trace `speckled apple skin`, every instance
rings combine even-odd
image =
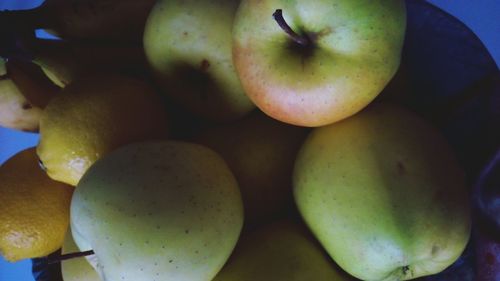
[[[464,174],[448,144],[441,134],[423,119],[399,106],[379,103],[374,104],[352,117],[331,125],[315,129],[308,137],[299,153],[294,172],[294,196],[299,210],[309,227],[331,256],[343,269],[361,280],[394,281],[407,280],[440,272],[452,264],[462,253],[469,239],[471,230],[470,209]]]
[[[132,144],[116,150],[95,163],[84,176],[78,186],[71,203],[71,224],[76,242],[84,248],[89,247],[94,250],[97,258],[97,269],[105,281],[126,281],[211,280],[227,260],[235,245],[243,224],[243,212],[241,196],[235,179],[226,164],[219,155],[204,146],[182,142],[168,141],[158,141]]]
[[[316,127],[336,122],[354,114],[370,103],[382,90],[394,75],[399,66],[406,25],[406,12],[404,1],[398,0],[323,0],[319,1],[299,0],[295,1],[279,0],[242,0],[235,17],[233,29],[233,61],[245,92],[260,109],[270,116],[283,122],[301,126]],[[306,34],[313,43],[306,47],[298,47],[279,26],[272,16],[276,9],[282,9],[285,21],[297,34]]]
[[[213,281],[305,281],[309,280],[320,281],[355,281],[352,277],[339,269],[310,235],[300,224],[290,220],[282,220],[259,228],[253,232],[243,235],[230,259]]]
[[[149,15],[144,34],[144,49],[154,78],[165,94],[174,99],[191,113],[214,121],[225,122],[235,120],[247,114],[255,108],[253,102],[248,98],[243,89],[233,64],[232,57],[232,29],[234,16],[240,0],[212,0],[208,1],[192,0],[159,0]]]

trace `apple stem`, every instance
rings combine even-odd
[[[95,254],[93,250],[89,250],[87,251],[80,252],[76,252],[60,255],[58,256],[53,258],[49,258],[48,263],[49,264],[59,263],[59,262],[70,259],[87,256]]]
[[[47,172],[47,169],[44,164],[39,158],[38,160],[38,164],[41,169],[45,172]]]
[[[288,24],[285,20],[282,13],[282,9],[278,9],[273,13],[273,17],[275,21],[276,21],[283,31],[285,31],[288,36],[295,42],[303,46],[306,46],[310,44],[310,39],[305,35],[300,35],[295,32]]]

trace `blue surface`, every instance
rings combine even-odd
[[[500,21],[497,19],[500,14],[500,1],[496,0],[430,0],[430,2],[447,11],[461,20],[470,28],[474,31],[486,46],[498,65],[500,65],[500,31]],[[38,138],[37,134],[24,133],[6,129],[0,127],[0,163],[2,163],[7,159],[22,149],[36,145]],[[31,262],[26,260],[15,263],[8,263],[0,257],[0,281],[33,281],[31,274]],[[0,0],[0,10],[9,9],[23,9],[37,6],[42,0]]]
[[[429,0],[428,2],[432,3],[456,17],[469,27],[481,40],[495,60],[497,66],[500,66],[500,1],[496,0]]]
[[[0,127],[0,163],[4,162],[19,151],[36,145],[38,141],[38,134],[20,132]],[[31,260],[23,260],[18,262],[12,263],[5,261],[0,255],[0,281],[35,281],[31,273]],[[14,0],[0,0],[0,10],[11,9],[25,9],[34,7],[38,5],[43,1],[39,0],[28,0],[24,1]]]

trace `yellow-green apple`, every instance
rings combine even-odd
[[[239,184],[243,200],[245,212],[245,225],[250,226],[266,222],[281,216],[293,207],[292,188],[291,178],[296,155],[303,141],[310,130],[305,128],[289,125],[275,120],[258,111],[256,111],[235,122],[207,129],[196,137],[194,141],[212,148],[224,158],[233,172]]]
[[[93,259],[95,255],[91,255],[85,258],[83,257],[70,259],[61,261],[61,271],[62,277],[64,281],[101,281],[99,276],[89,261]],[[66,254],[75,253],[80,251],[74,240],[70,229],[68,229],[65,238],[62,248],[62,254]]]
[[[201,145],[174,141],[150,141],[136,143],[124,146],[99,159],[85,174],[78,185],[71,202],[71,224],[74,240],[82,251],[93,249],[96,257],[96,268],[104,281],[122,280],[126,281],[177,280],[211,280],[222,267],[231,253],[236,243],[243,224],[243,210],[241,197],[236,180],[224,161],[217,153]]]
[[[395,73],[399,65],[406,24],[406,12],[403,0],[322,0],[318,1],[252,0],[242,0],[236,15],[233,30],[233,60],[242,84],[247,94],[261,110],[272,117],[284,122],[304,126],[320,126],[335,122],[354,114],[366,106],[379,94]]]
[[[352,117],[330,125],[314,129],[299,152],[294,168],[294,197],[300,212],[309,227],[331,256],[345,270],[361,280],[406,280],[437,273],[451,265],[462,254],[470,235],[470,211],[465,183],[464,174],[447,142],[441,134],[422,118],[399,106],[377,103]]]
[[[236,119],[251,111],[255,106],[244,92],[233,65],[231,48],[233,20],[239,1],[235,0],[196,1],[192,0],[160,0],[154,7],[147,21],[144,37],[144,48],[153,73],[165,93],[172,97],[184,107],[196,115],[216,121],[226,121]]]
[[[252,232],[242,236],[233,254],[225,266],[214,279],[214,281],[302,281],[306,280],[325,281],[347,281],[353,279],[338,268],[324,252],[322,248],[301,225],[289,220],[283,220],[260,228]]]

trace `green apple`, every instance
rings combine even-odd
[[[243,224],[243,210],[241,196],[235,179],[225,162],[218,154],[203,146],[184,142],[168,141],[150,141],[126,145],[106,155],[89,168],[77,186],[71,202],[71,225],[75,241],[82,251],[92,249],[95,253],[97,270],[104,281],[122,280],[127,281],[211,280],[222,267],[231,253],[236,243]]]
[[[284,122],[304,126],[320,126],[332,123],[352,115],[361,110],[377,96],[394,75],[399,65],[406,24],[406,12],[403,0],[320,0],[316,1],[254,0],[243,0],[236,14],[233,30],[233,60],[243,86],[247,94],[260,109],[272,117]]]
[[[310,130],[305,128],[289,125],[275,120],[258,111],[256,111],[235,122],[207,129],[196,137],[194,141],[212,148],[224,158],[233,172],[239,184],[243,200],[245,212],[245,224],[249,226],[265,222],[282,215],[293,206],[291,176],[296,155],[302,143]]]
[[[229,261],[214,279],[213,281],[301,281],[309,280],[322,281],[347,281],[353,279],[339,269],[324,252],[320,245],[312,238],[308,232],[295,222],[283,220],[261,228],[242,237]]]
[[[440,272],[453,263],[462,254],[470,235],[470,211],[463,170],[459,166],[450,147],[438,131],[418,116],[398,106],[386,104],[374,104],[354,116],[331,125],[317,128],[309,135],[299,153],[294,170],[294,195],[299,211],[312,231],[331,256],[345,270],[361,280],[407,280]]]
[[[147,57],[156,80],[163,89],[165,93],[172,97],[184,107],[196,115],[216,121],[224,121],[233,120],[251,111],[255,106],[244,92],[233,65],[231,48],[233,20],[239,1],[233,0],[217,0],[213,1],[203,0],[160,0],[154,7],[147,21],[144,37],[144,47]]]
[[[101,281],[101,279],[89,261],[94,259],[94,254],[86,258],[75,258],[61,261],[61,269],[62,277],[64,281]],[[74,253],[80,251],[74,240],[70,229],[68,229],[65,238],[62,248],[62,254]]]

